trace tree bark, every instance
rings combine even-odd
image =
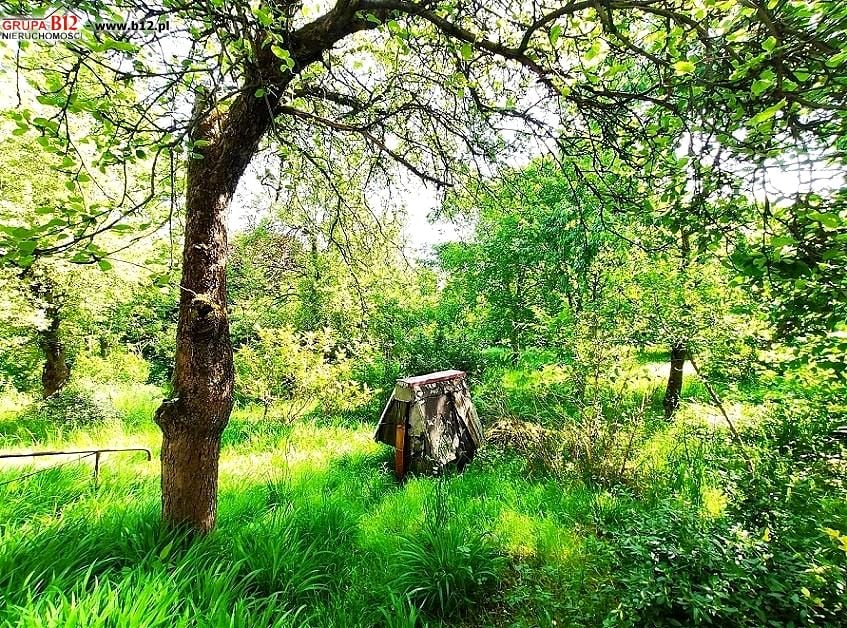
[[[216,516],[219,453],[221,438],[220,434],[213,432],[203,435],[193,433],[189,430],[175,430],[163,439],[161,456],[162,466],[162,505],[163,517],[169,524],[187,526],[198,532],[204,533],[209,531],[214,527]]]
[[[47,329],[39,332],[39,343],[44,354],[45,360],[42,372],[42,394],[45,399],[57,392],[67,383],[70,375],[70,369],[67,362],[64,346],[61,341],[60,332],[61,318],[59,305],[50,302],[45,311],[49,323]]]
[[[219,439],[228,421],[231,410],[234,378],[232,350],[226,306],[226,264],[227,244],[224,220],[229,199],[211,179],[205,187],[196,168],[189,167],[186,226],[172,398],[163,401],[154,418],[163,432],[161,459],[162,517],[168,523],[192,528],[202,533],[212,530],[215,521]]]
[[[185,236],[172,397],[164,401],[154,417],[163,432],[161,461],[162,517],[166,523],[205,533],[214,528],[216,513],[218,462],[221,435],[228,422],[233,403],[234,368],[227,309],[226,269],[227,251],[226,215],[237,183],[255,151],[259,140],[270,124],[271,116],[265,103],[251,95],[237,98],[227,113],[219,116],[201,92],[195,105],[195,127],[193,139],[208,142],[208,146],[194,150],[204,156],[188,163]]]
[[[38,330],[38,343],[44,355],[44,365],[42,371],[42,396],[46,399],[60,390],[68,381],[70,374],[70,368],[67,361],[64,345],[61,340],[61,331],[62,297],[57,293],[55,285],[48,273],[32,281],[30,287],[32,294],[44,303],[44,313],[48,323],[47,329]]]
[[[665,417],[667,419],[671,418],[677,409],[680,402],[683,383],[683,373],[685,361],[687,357],[687,351],[684,343],[676,343],[671,348],[670,363],[670,367],[666,390],[663,402]]]

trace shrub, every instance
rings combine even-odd
[[[561,470],[563,458],[561,437],[558,431],[552,430],[531,422],[510,418],[496,420],[486,431],[486,447],[493,447],[516,454],[526,462],[528,470],[534,474],[543,474]]]
[[[478,343],[463,329],[448,328],[438,323],[429,323],[408,330],[401,346],[403,375],[419,375],[441,370],[456,369],[472,373],[479,373],[482,357]]]
[[[46,399],[37,402],[25,410],[19,418],[20,422],[39,422],[54,426],[69,427],[74,428],[100,424],[115,419],[117,415],[113,407],[105,402],[97,400],[88,390],[75,386],[68,386]]]
[[[715,438],[693,457],[715,456],[711,473],[729,499],[719,517],[704,517],[700,504],[682,505],[678,486],[663,487],[675,495],[674,500],[660,501],[648,512],[633,512],[609,526],[619,563],[616,587],[622,602],[606,623],[613,625],[812,625],[833,626],[842,624],[847,590],[847,566],[843,536],[847,526],[847,504],[844,500],[844,463],[833,463],[833,443],[825,437],[833,421],[823,414],[786,407],[774,410],[768,418],[742,432],[748,454],[755,462],[755,474],[748,470],[735,442]]]
[[[623,527],[612,532],[613,543],[617,550],[620,565],[616,582],[620,595],[620,604],[606,620],[605,625],[641,626],[646,625],[761,625],[765,623],[757,590],[757,579],[766,571],[767,549],[762,542],[718,524],[712,524],[698,518],[696,511],[680,509],[667,502],[659,505],[648,513],[632,512]]]
[[[335,414],[352,411],[365,404],[371,398],[369,389],[352,380],[353,360],[335,332],[328,328],[318,332],[297,333],[291,327],[258,330],[258,339],[254,344],[242,346],[234,356],[237,376],[236,391],[241,400],[259,403],[264,406],[266,416],[273,410],[273,415],[288,422],[294,421],[304,415],[316,405],[326,414]]]
[[[84,380],[111,385],[117,382],[130,384],[147,382],[150,376],[150,364],[141,356],[129,350],[115,348],[110,351],[107,357],[103,357],[82,353],[77,357],[74,366],[74,376]]]

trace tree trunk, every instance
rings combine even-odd
[[[49,275],[44,273],[38,278],[33,280],[30,287],[32,294],[44,303],[44,312],[48,325],[46,329],[38,331],[38,343],[44,355],[44,365],[42,371],[42,396],[46,399],[61,389],[68,382],[70,371],[60,333],[62,305],[62,296],[57,293],[56,287]]]
[[[670,369],[665,393],[663,403],[666,419],[671,418],[678,407],[680,402],[683,383],[683,371],[687,353],[684,343],[676,343],[671,347],[670,364]]]
[[[221,437],[217,430],[200,436],[188,429],[172,431],[163,438],[161,457],[162,465],[162,507],[163,517],[169,524],[187,526],[201,533],[210,531],[215,525],[218,476],[218,466]]]
[[[303,28],[286,46],[295,62],[294,68],[280,70],[280,62],[261,31],[250,43],[254,57],[244,71],[244,89],[224,112],[218,110],[208,89],[197,89],[191,136],[193,147],[188,164],[186,187],[186,218],[176,351],[171,398],[164,401],[154,416],[163,433],[162,458],[162,517],[165,522],[205,533],[215,526],[218,461],[221,435],[229,419],[233,402],[234,369],[227,311],[226,269],[227,248],[226,215],[237,186],[262,137],[267,133],[278,110],[280,98],[295,74],[318,59],[338,41],[350,33],[374,27],[369,21],[355,18],[357,3],[340,3],[323,19]],[[272,85],[263,97],[255,96],[256,88]]]
[[[187,175],[186,221],[172,398],[163,401],[154,418],[163,432],[161,460],[162,516],[166,523],[205,533],[215,527],[218,465],[221,435],[228,422],[233,403],[234,368],[227,309],[226,267],[227,251],[226,215],[238,182],[272,119],[267,103],[249,93],[237,98],[225,114],[219,114],[212,103],[206,101],[206,92],[200,91],[197,96],[193,141],[204,140],[207,145],[193,149],[203,157],[189,160]]]
[[[59,305],[49,302],[45,312],[49,322],[47,329],[39,332],[39,343],[44,354],[45,360],[42,372],[42,392],[43,398],[48,398],[62,388],[68,381],[70,373],[63,344],[60,337],[60,329],[61,319]]]
[[[220,438],[231,413],[234,378],[232,350],[226,306],[226,271],[227,240],[224,220],[229,197],[216,192],[219,188],[212,180],[197,178],[198,168],[189,167],[186,226],[172,398],[162,403],[154,418],[163,431],[161,459],[162,517],[171,524],[190,527],[201,533],[210,531],[215,523],[217,476]]]

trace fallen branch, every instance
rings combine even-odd
[[[688,358],[695,372],[700,378],[707,390],[712,400],[723,416],[728,425],[734,439],[737,443],[751,473],[755,475],[755,467],[752,459],[747,452],[743,441],[733,422],[730,418],[716,392],[708,380],[704,377],[696,363],[693,354],[689,353]]]

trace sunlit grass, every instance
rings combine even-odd
[[[91,462],[70,463],[0,487],[0,625],[21,626],[383,626],[447,625],[602,625],[626,594],[617,583],[630,566],[622,561],[621,546],[640,541],[624,532],[636,525],[650,526],[654,515],[698,523],[704,529],[729,517],[737,496],[717,482],[715,461],[730,441],[725,429],[715,429],[717,408],[703,400],[694,375],[684,403],[673,422],[665,422],[656,407],[618,483],[592,484],[574,476],[531,471],[527,459],[485,447],[465,472],[440,478],[414,477],[399,485],[393,477],[391,449],[372,440],[373,422],[315,417],[290,423],[264,417],[261,407],[237,407],[222,439],[218,527],[210,536],[193,541],[162,529],[159,523],[159,432],[152,418],[162,393],[158,388],[122,385],[95,391],[117,410],[115,419],[68,429],[28,422],[29,432],[20,431],[11,403],[5,423],[0,400],[0,447],[30,450],[51,447],[150,447],[152,463],[135,454],[109,454],[103,459],[99,486],[94,487]],[[545,364],[546,356],[538,355],[533,370],[509,367],[496,371],[497,387],[477,386],[481,408],[489,391],[516,393],[521,416],[540,416],[545,404],[561,402],[561,397],[539,395],[539,390],[568,390],[568,367]],[[766,410],[732,399],[724,405],[740,423],[754,425]],[[655,376],[634,379],[632,395],[652,395],[666,374],[657,368]],[[840,527],[844,508],[832,500],[822,504],[828,526]],[[0,464],[0,484],[32,470],[33,466]]]
[[[408,619],[420,612],[404,602],[409,580],[396,558],[425,529],[439,482],[443,482],[452,527],[482,535],[495,554],[516,561],[534,559],[565,564],[579,542],[570,529],[572,520],[586,517],[585,503],[563,494],[554,481],[539,484],[521,478],[521,464],[480,459],[464,474],[443,479],[413,478],[399,487],[392,475],[390,450],[372,441],[372,425],[319,425],[306,421],[282,428],[265,427],[261,416],[241,414],[222,452],[218,530],[187,550],[158,526],[158,466],[127,455],[104,458],[99,487],[94,488],[90,464],[70,464],[0,487],[0,588],[9,592],[9,603],[0,613],[0,622],[24,626],[69,624],[85,616],[90,625],[165,625],[191,625],[196,612],[235,625],[283,617],[282,625],[373,625],[400,612]],[[124,426],[99,426],[73,433],[65,445],[149,445],[158,451],[158,435],[153,425],[136,421]],[[26,467],[0,470],[0,483],[25,471]],[[519,543],[521,521],[525,523],[531,553]],[[151,404],[141,395],[139,405],[148,409]],[[124,400],[122,414],[132,404]],[[472,587],[465,594],[478,595]]]

